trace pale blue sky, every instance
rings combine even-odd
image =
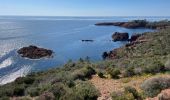
[[[170,0],[0,0],[0,15],[16,15],[35,16],[170,16]]]

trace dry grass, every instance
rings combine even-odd
[[[168,77],[166,76],[170,77],[170,74],[159,74],[153,75],[149,74],[145,74],[145,75],[138,76],[128,77],[129,78],[113,79],[101,78],[96,75],[93,76],[91,80],[90,78],[90,82],[100,91],[101,95],[98,99],[99,100],[112,100],[110,94],[113,92],[120,91],[124,91],[124,87],[128,86],[132,86],[133,87],[139,92],[143,91],[140,89],[140,85],[143,84],[141,83],[147,79],[154,77],[162,76],[164,77]]]

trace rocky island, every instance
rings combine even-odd
[[[52,56],[53,51],[51,50],[46,49],[37,47],[38,46],[29,45],[31,46],[25,47],[24,47],[18,50],[17,53],[21,55],[23,57],[29,58],[32,59],[39,59],[44,57],[48,57]]]

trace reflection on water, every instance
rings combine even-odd
[[[80,58],[84,58],[88,56],[93,61],[97,61],[102,60],[101,54],[105,51],[108,51],[115,48],[119,47],[125,43],[123,42],[111,42],[111,36],[113,32],[127,32],[131,35],[134,33],[141,33],[150,31],[154,30],[144,29],[127,29],[113,26],[109,27],[98,27],[93,24],[98,22],[109,21],[126,21],[137,18],[133,17],[93,17],[11,17],[5,16],[7,17],[0,17],[0,84],[4,84],[10,82],[14,80],[18,77],[23,76],[32,71],[40,71],[59,66],[65,63],[70,59],[74,60],[78,60]],[[22,58],[16,53],[18,49],[24,46],[28,46],[29,45],[35,45],[49,49],[53,50],[55,53],[53,58],[48,59],[34,60],[26,59]],[[95,41],[91,43],[86,43],[81,41],[83,39],[91,39]],[[162,18],[156,18],[150,17],[149,20],[159,20]]]

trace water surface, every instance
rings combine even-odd
[[[33,71],[40,71],[55,67],[62,65],[70,59],[75,61],[80,58],[84,58],[88,56],[93,61],[98,61],[102,60],[101,54],[105,51],[109,51],[115,48],[122,46],[126,42],[111,42],[111,35],[115,32],[127,32],[131,35],[134,33],[140,33],[154,31],[149,29],[127,29],[118,27],[110,26],[95,26],[94,24],[98,22],[115,21],[126,21],[134,19],[147,19],[151,21],[165,19],[161,17],[102,17],[35,17],[5,16],[1,16],[0,19],[0,77],[0,84],[4,84],[10,82],[14,80],[18,77],[23,76]],[[36,45],[45,48],[53,50],[55,53],[53,58],[37,60],[33,60],[22,58],[16,53],[18,49],[25,46],[29,46],[30,45]],[[81,41],[83,39],[91,39],[95,42],[86,43]]]

